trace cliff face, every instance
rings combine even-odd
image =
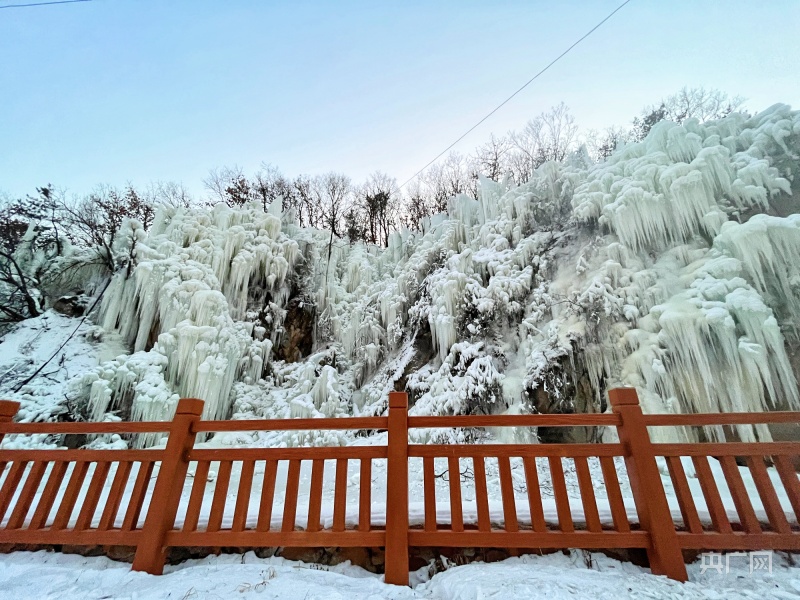
[[[101,325],[105,335],[119,335],[129,351],[72,381],[70,397],[84,399],[95,419],[111,411],[130,410],[134,418],[167,419],[180,395],[206,399],[206,418],[364,415],[382,413],[390,389],[408,390],[415,414],[604,411],[604,390],[613,385],[636,385],[649,412],[758,410],[799,406],[796,352],[800,305],[800,213],[797,176],[800,171],[800,113],[778,105],[749,119],[735,113],[714,123],[658,123],[643,142],[623,147],[602,164],[592,164],[579,154],[562,163],[546,163],[526,185],[481,180],[479,198],[452,197],[448,213],[429,218],[422,232],[395,232],[386,249],[337,241],[329,251],[330,233],[296,227],[293,215],[255,207],[160,211],[152,230],[137,241],[133,271],[116,274],[103,300]],[[311,432],[281,439],[286,443],[306,443],[337,435]],[[745,439],[770,436],[767,430],[743,428],[736,434]]]

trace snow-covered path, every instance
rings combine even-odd
[[[130,571],[128,564],[115,562],[103,557],[92,558],[39,551],[0,555],[0,589],[5,600],[39,599],[78,600],[170,599],[175,600],[234,598],[279,598],[283,600],[368,600],[391,599],[479,600],[494,598],[506,600],[598,598],[613,600],[630,598],[730,600],[764,598],[789,599],[800,598],[800,567],[793,566],[785,555],[775,555],[771,571],[754,571],[751,575],[747,557],[733,557],[730,561],[730,572],[702,571],[700,561],[689,566],[689,582],[685,584],[650,575],[647,570],[600,555],[577,552],[544,556],[525,556],[491,564],[477,563],[452,567],[429,578],[425,568],[413,574],[414,589],[384,585],[379,577],[347,563],[331,567],[294,562],[279,558],[260,559],[252,552],[193,560],[166,569],[165,575],[155,576]]]

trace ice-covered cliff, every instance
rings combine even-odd
[[[297,228],[293,215],[259,208],[162,209],[150,233],[138,235],[133,268],[116,274],[102,302],[102,329],[120,334],[130,351],[74,380],[72,392],[88,401],[95,418],[114,410],[143,419],[167,419],[179,396],[206,399],[206,418],[378,414],[385,410],[388,390],[409,390],[415,414],[438,414],[605,410],[604,390],[613,385],[636,385],[649,412],[759,410],[800,406],[797,381],[788,353],[797,344],[800,302],[800,112],[778,105],[750,118],[735,113],[715,122],[658,123],[643,142],[626,145],[601,164],[592,164],[580,152],[563,163],[545,163],[525,185],[481,180],[479,198],[452,197],[447,214],[429,218],[422,232],[396,232],[385,249],[331,239],[328,232]],[[303,443],[327,434],[310,432],[281,438],[284,443]],[[768,430],[741,428],[741,438],[768,437]]]

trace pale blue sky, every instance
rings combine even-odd
[[[18,197],[47,182],[83,194],[99,183],[144,185],[150,180],[176,180],[198,193],[209,168],[237,164],[252,173],[263,160],[278,165],[289,175],[337,170],[360,180],[373,170],[385,170],[402,182],[616,7],[622,0],[485,2],[261,2],[241,0],[97,0],[92,2],[0,11],[0,190]],[[686,85],[714,87],[747,97],[747,109],[758,110],[780,101],[800,108],[800,1],[669,1],[635,0],[456,147],[468,152],[494,132],[502,134],[564,99],[583,128],[626,123],[644,107]],[[26,0],[0,0],[0,6]]]

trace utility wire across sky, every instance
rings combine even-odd
[[[21,4],[0,5],[0,9],[17,8],[34,7],[52,5],[64,4],[68,4],[82,2],[90,2],[93,0],[52,0],[54,1]]]
[[[398,188],[402,188],[412,181],[447,152],[495,113],[539,77],[570,52],[574,48],[606,22],[632,0],[626,0],[592,28],[536,74],[469,129],[402,184]]]

